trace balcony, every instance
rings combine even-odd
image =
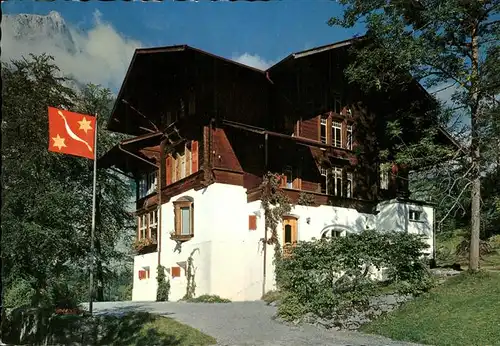
[[[156,239],[148,238],[143,238],[135,241],[133,245],[133,248],[136,253],[136,254],[141,255],[149,253],[156,252],[157,250],[157,243]]]

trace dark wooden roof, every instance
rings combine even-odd
[[[264,71],[185,45],[163,47],[136,49],[115,102],[110,119],[107,125],[108,130],[136,136],[156,131],[162,111],[164,111],[168,97],[184,92],[193,83],[206,83],[208,79],[213,80],[216,76],[216,71],[231,68],[237,68],[251,74],[261,75],[264,82],[266,77]],[[204,75],[200,76],[193,71],[203,69]]]

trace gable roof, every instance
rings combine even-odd
[[[367,36],[359,36],[355,37],[341,41],[325,45],[312,48],[305,50],[292,53],[287,56],[286,57],[267,69],[269,72],[277,68],[283,64],[289,61],[298,59],[325,52],[349,46],[356,42],[363,40]]]
[[[182,74],[182,69],[176,69],[177,65],[187,68],[194,65],[193,56],[203,57],[211,61],[223,62],[226,66],[231,66],[261,76],[265,79],[265,72],[259,69],[251,67],[217,55],[186,45],[173,45],[164,47],[144,48],[136,49],[134,53],[113,107],[110,119],[108,120],[107,129],[111,131],[126,133],[132,135],[140,135],[158,130],[153,126],[151,129],[151,121],[147,119],[140,120],[140,118],[145,118],[138,109],[138,105],[130,104],[129,99],[132,94],[136,95],[153,84],[161,83],[161,79]],[[151,73],[152,69],[156,67],[159,63],[164,63],[162,73]],[[133,126],[127,126],[125,123],[132,122]],[[129,109],[134,113],[130,114]],[[127,112],[130,117],[124,114]],[[151,61],[154,56],[154,62]],[[144,103],[148,103],[145,99]]]

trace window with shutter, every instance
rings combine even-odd
[[[194,218],[194,203],[183,196],[180,200],[173,202],[174,206],[175,232],[174,236],[178,238],[187,240],[194,236],[194,224],[193,226]]]
[[[257,229],[257,225],[256,216],[254,215],[249,215],[249,230],[255,230]]]
[[[181,268],[177,266],[175,267],[171,267],[171,270],[172,278],[180,277],[181,275]]]

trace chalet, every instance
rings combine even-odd
[[[348,48],[354,41],[350,40],[292,54],[264,72],[185,45],[136,50],[119,93],[107,129],[133,137],[118,144],[99,160],[99,167],[116,169],[137,182],[137,255],[134,259],[133,300],[156,300],[156,269],[159,264],[165,267],[171,284],[170,300],[182,299],[186,291],[188,263],[192,263],[196,294],[216,294],[236,301],[260,299],[263,292],[274,288],[272,247],[263,247],[260,239],[264,237],[264,218],[260,200],[262,179],[267,171],[280,173],[283,190],[295,204],[291,214],[285,217],[280,228],[280,244],[325,237],[334,237],[371,228],[425,234],[430,246],[430,254],[434,252],[434,208],[428,203],[409,200],[408,175],[410,168],[393,165],[391,170],[381,170],[380,151],[392,147],[385,133],[385,122],[396,115],[394,109],[411,101],[429,97],[418,84],[392,95],[367,96],[347,81],[343,73],[348,57]],[[424,108],[412,118],[430,122]],[[406,123],[405,136],[415,138],[412,124]],[[302,206],[298,201],[308,195],[310,203]],[[449,140],[443,131],[438,137]]]

